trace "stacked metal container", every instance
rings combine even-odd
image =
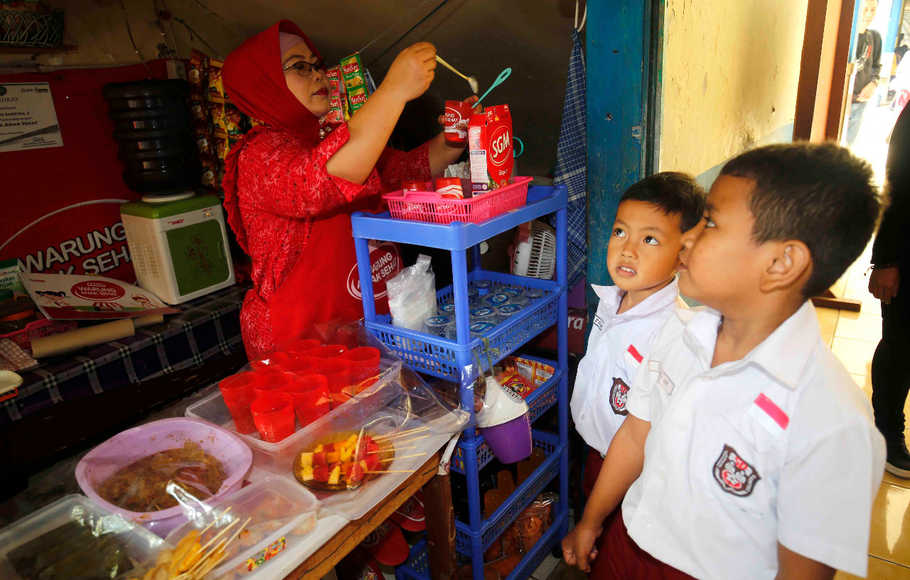
[[[114,138],[118,143],[119,157],[124,166],[123,178],[128,187],[136,192],[148,194],[167,194],[190,189],[197,184],[199,172],[197,155],[191,135],[190,118],[187,105],[188,85],[184,80],[152,80],[104,85],[103,94],[109,105],[109,114],[114,123]]]

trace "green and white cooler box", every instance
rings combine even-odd
[[[234,284],[235,280],[229,249],[221,201],[213,195],[197,196],[190,194],[159,203],[145,201],[123,204],[120,209],[129,248],[139,285],[155,294],[167,304],[179,304]]]

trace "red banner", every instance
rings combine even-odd
[[[70,70],[48,73],[31,73],[0,76],[0,83],[48,82],[50,87],[64,145],[59,147],[0,153],[0,170],[5,208],[0,223],[0,259],[19,258],[29,271],[74,274],[99,274],[131,282],[135,280],[119,215],[119,205],[140,197],[126,187],[121,176],[123,169],[117,158],[117,145],[112,136],[113,130],[101,89],[106,83],[144,80],[150,70],[154,78],[166,78],[166,61],[149,62],[149,69],[141,65],[114,68]]]

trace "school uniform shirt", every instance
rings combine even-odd
[[[622,314],[616,314],[624,293],[618,286],[591,285],[600,299],[591,329],[586,353],[579,363],[570,407],[576,429],[588,445],[604,456],[613,437],[628,413],[626,405],[631,380],[635,375],[643,356],[647,354],[650,342],[678,305],[684,306],[678,295],[678,284],[675,280]]]
[[[858,576],[866,575],[871,507],[882,477],[885,458],[884,440],[872,423],[870,406],[861,390],[822,341],[814,308],[807,302],[744,358],[710,368],[721,316],[711,309],[678,311],[661,331],[635,379],[628,404],[629,412],[651,424],[645,447],[643,472],[628,490],[623,503],[624,521],[634,542],[657,559],[699,578],[774,578],[778,567],[777,542],[794,552]]]

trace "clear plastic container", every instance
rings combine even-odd
[[[245,521],[250,518],[245,531],[228,547],[231,551],[224,561],[211,573],[212,577],[223,579],[271,576],[272,564],[282,557],[284,552],[293,550],[299,557],[300,545],[312,544],[310,553],[320,546],[313,541],[319,503],[313,494],[295,482],[281,477],[268,476],[211,505],[201,504],[193,513],[189,522],[171,532],[166,539],[174,547],[191,529],[202,529],[214,522],[210,530],[216,532],[236,520]],[[231,532],[238,529],[236,523]]]
[[[497,320],[497,316],[495,308],[487,306],[481,306],[470,310],[470,319],[471,323],[478,322],[490,322],[495,324]]]
[[[507,303],[510,301],[510,295],[503,293],[502,291],[487,295],[483,300],[484,304],[492,308],[495,308]]]
[[[107,562],[99,568],[100,577],[129,578],[140,563],[149,560],[164,544],[163,540],[147,529],[101,507],[82,495],[72,494],[62,498],[13,523],[0,531],[0,578],[11,580],[23,580],[39,577],[34,565],[41,565],[45,572],[45,578],[69,579],[88,576],[94,565],[86,562],[86,552],[100,555],[99,559]],[[58,566],[57,573],[51,573],[51,566]],[[35,560],[39,555],[44,562],[40,564]],[[117,559],[117,551],[124,555]],[[108,558],[113,553],[114,559]]]
[[[489,293],[492,287],[492,283],[488,280],[476,280],[471,282],[469,287],[475,289],[481,297]]]
[[[505,320],[516,314],[522,310],[523,306],[518,304],[508,303],[498,307],[496,310],[500,320]]]
[[[186,409],[186,416],[201,419],[230,431],[240,437],[252,450],[257,468],[286,476],[290,474],[294,458],[301,441],[313,424],[298,428],[295,433],[276,443],[271,443],[264,440],[256,433],[245,434],[237,432],[231,415],[219,391],[215,390],[213,393]],[[397,390],[388,388],[393,381],[397,380],[401,369],[401,362],[383,358],[380,363],[380,378],[376,383],[331,411],[324,417],[352,412],[353,408],[368,400],[372,405],[377,400],[386,400],[397,395]]]
[[[452,437],[454,414],[449,414],[427,422],[410,413],[402,412],[389,406],[363,405],[349,413],[324,416],[315,422],[299,441],[296,452],[311,450],[318,444],[337,438],[338,434],[357,433],[363,427],[364,432],[374,436],[412,430],[409,434],[394,439],[395,459],[382,467],[386,472],[366,481],[358,487],[344,491],[313,491],[323,508],[353,520],[360,518],[381,501],[430,458],[434,452]]]
[[[454,320],[455,312],[455,305],[452,303],[446,303],[441,305],[439,309],[439,313],[445,315],[452,317]]]
[[[525,294],[523,289],[514,287],[508,287],[501,289],[501,292],[509,296],[509,303],[520,305],[525,305],[529,302],[529,298]]]
[[[172,418],[151,422],[123,431],[94,448],[80,460],[75,469],[76,480],[83,492],[97,504],[112,512],[139,523],[163,537],[174,528],[187,520],[180,505],[153,512],[133,512],[114,505],[99,496],[96,488],[109,477],[121,469],[143,458],[158,452],[182,447],[186,441],[195,442],[206,452],[219,460],[227,476],[220,488],[210,499],[215,501],[239,488],[252,464],[252,454],[249,447],[237,436],[225,430],[205,422],[186,418]]]
[[[495,328],[495,324],[491,322],[482,321],[478,321],[471,324],[469,328],[470,333],[472,337],[476,337],[483,336],[491,332]]]
[[[452,324],[453,318],[447,315],[435,315],[427,318],[424,322],[424,332],[438,336],[444,337],[446,334],[446,328]]]

